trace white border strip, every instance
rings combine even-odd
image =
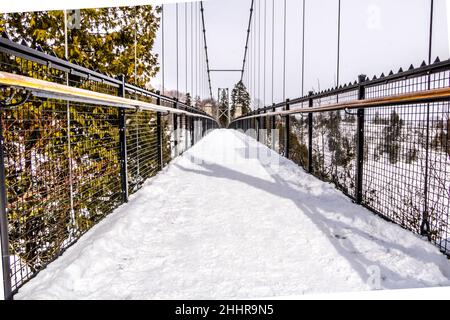
[[[68,9],[81,9],[94,8],[117,7],[127,6],[148,5],[155,5],[173,3],[196,2],[199,0],[63,0],[65,1],[57,0],[29,1],[29,0],[16,1],[2,0],[0,3],[0,13],[24,12],[35,11],[61,10]]]

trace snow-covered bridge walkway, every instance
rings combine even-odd
[[[387,222],[351,202],[331,185],[324,183],[305,173],[299,167],[238,132],[226,130],[216,130],[179,158],[132,197],[128,203],[106,218],[84,236],[61,257],[22,288],[15,298],[149,299],[162,298],[257,298],[373,289],[377,284],[378,270],[381,288],[405,288],[450,285],[450,263],[434,246],[393,224]],[[258,146],[270,154],[270,162],[259,160],[252,153]]]

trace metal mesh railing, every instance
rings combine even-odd
[[[320,179],[334,184],[357,203],[361,204],[385,218],[431,241],[443,252],[450,256],[450,100],[449,95],[438,96],[436,89],[450,88],[450,61],[441,62],[437,60],[434,64],[386,76],[370,80],[363,76],[359,80],[359,84],[353,84],[297,99],[276,105],[277,111],[265,114],[268,110],[272,111],[274,107],[268,107],[234,120],[231,128],[254,131],[262,121],[252,121],[257,118],[271,118],[276,117],[280,149],[278,151]],[[354,107],[350,104],[359,100],[362,104]]]
[[[201,112],[179,103],[179,107],[190,112],[177,116],[179,133],[174,133],[174,113],[126,108],[105,104],[95,104],[67,97],[40,97],[19,88],[1,86],[0,91],[0,116],[3,159],[0,169],[5,172],[3,197],[7,199],[5,208],[0,211],[0,223],[7,226],[8,234],[2,234],[2,243],[8,243],[8,252],[2,252],[5,257],[9,256],[9,264],[2,263],[11,276],[5,283],[5,295],[8,299],[25,283],[59,256],[93,226],[127,200],[129,195],[139,190],[148,178],[153,177],[176,156],[202,138],[206,132],[201,127],[217,128],[216,123]],[[0,38],[0,71],[7,72],[115,96],[120,96],[122,91],[125,98],[174,108],[174,100],[143,89],[133,87],[115,79],[75,66],[68,67],[69,62],[42,54]],[[179,136],[179,151],[175,155],[172,151],[175,134]],[[18,55],[11,52],[11,46],[17,49]],[[43,57],[49,59],[49,63],[43,63]],[[14,104],[23,98],[23,103]],[[194,120],[197,125],[192,127]]]
[[[355,194],[356,145],[356,116],[352,114],[348,114],[343,111],[329,111],[331,112],[315,113],[313,117],[312,156],[312,165],[314,174],[323,180],[332,182],[345,193],[352,196]]]
[[[161,168],[160,159],[161,155],[160,153],[158,137],[157,116],[156,112],[147,111],[139,112],[133,112],[131,111],[126,113],[126,129],[127,151],[127,163],[128,185],[129,195],[140,189],[145,181],[149,178],[154,176]]]

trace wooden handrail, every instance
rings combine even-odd
[[[312,113],[330,111],[335,111],[349,109],[377,107],[389,106],[412,103],[416,104],[421,103],[431,102],[448,99],[450,98],[450,88],[441,88],[439,89],[427,90],[385,97],[360,100],[356,100],[348,102],[335,103],[311,108],[304,108],[258,114],[249,116],[244,116],[233,120],[232,122],[253,118],[272,116],[278,116],[276,115],[284,116],[301,113]]]
[[[194,113],[183,110],[163,106],[137,100],[129,99],[79,88],[69,86],[29,77],[0,71],[0,85],[26,89],[32,92],[32,94],[38,97],[52,98],[79,102],[86,103],[132,109],[146,110],[167,113],[182,114],[190,116],[210,119],[216,121],[215,119],[209,116]]]

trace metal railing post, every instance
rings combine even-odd
[[[275,115],[270,118],[272,118],[271,131],[271,135],[272,149],[275,150],[276,144],[275,137],[277,136],[276,133],[276,117]],[[275,103],[273,103],[272,108],[272,112],[276,112]]]
[[[2,116],[0,116],[0,232],[1,254],[2,260],[1,258],[2,272],[3,283],[4,299],[7,300],[12,300],[13,298],[12,294],[11,277],[10,263],[9,252],[9,235],[8,228],[7,205],[7,201],[6,178],[5,174],[4,151],[4,146]]]
[[[158,111],[156,114],[156,118],[157,138],[158,158],[160,170],[162,170],[164,166],[163,157],[163,151],[162,130],[161,112]],[[161,105],[160,91],[157,91],[158,96],[156,100],[156,105]]]
[[[184,115],[184,126],[183,130],[184,134],[184,140],[185,138],[184,144],[185,152],[188,148],[188,116],[186,115]]]
[[[174,155],[175,157],[178,156],[178,115],[175,113],[173,113],[173,127],[174,145]],[[179,99],[175,98],[175,102],[173,104],[173,108],[176,109],[178,108],[178,100]]]
[[[121,183],[123,199],[124,203],[128,202],[128,186],[127,163],[127,154],[126,131],[126,112],[124,108],[119,108],[119,123],[120,153],[121,175]],[[125,75],[120,75],[121,85],[119,86],[118,97],[125,97]]]
[[[362,203],[363,189],[363,174],[364,152],[364,108],[359,108],[357,111],[357,157],[356,166],[357,164],[356,173],[356,193],[355,197],[356,199],[356,203],[360,204]],[[358,92],[358,100],[365,100],[365,88],[363,82],[365,83],[366,75],[360,75],[358,78],[359,85]]]
[[[286,115],[285,122],[285,138],[284,136],[285,142],[285,151],[284,156],[289,159],[290,149],[290,116],[288,115]],[[286,103],[285,108],[286,111],[290,110],[290,103],[289,105],[290,100],[288,99],[286,99]]]
[[[206,131],[206,125],[205,120],[206,119],[202,118],[202,139],[205,135]]]
[[[196,116],[192,117],[192,125],[191,123],[192,129],[192,146],[195,145],[197,137],[196,136],[196,117],[194,117]]]
[[[313,136],[313,115],[312,113],[308,113],[308,171],[309,173],[313,173],[313,150],[312,146]],[[309,107],[312,108],[313,106],[313,99],[312,97],[314,93],[310,90],[309,95],[310,97],[308,101]]]
[[[255,125],[256,137],[257,135],[256,139],[259,143],[260,141],[260,125],[261,119],[259,116],[255,118]],[[256,109],[256,114],[259,115],[260,113],[259,108],[257,111]]]
[[[194,117],[190,117],[190,132],[191,138],[190,136],[191,140],[191,148],[194,144]]]

